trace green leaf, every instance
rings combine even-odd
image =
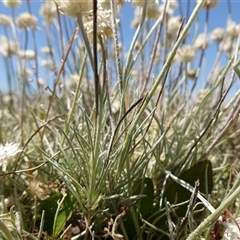
[[[63,196],[61,193],[57,193],[53,195],[52,195],[47,199],[41,202],[40,205],[40,209],[41,213],[44,209],[45,211],[44,227],[43,229],[50,235],[54,234],[52,236],[56,237],[60,234],[63,229],[64,224],[69,220],[72,214],[73,210],[74,202],[72,196],[68,195],[65,198],[63,202],[60,210],[57,217],[56,218],[55,224],[54,225],[54,220],[58,207],[58,202],[60,202]],[[55,226],[55,229],[53,229],[53,226]]]
[[[154,190],[153,183],[151,178],[143,178],[145,179],[140,179],[134,182],[133,187],[133,195],[138,195],[142,194],[146,196],[142,198],[141,198],[138,203],[140,212],[143,218],[147,218],[151,213],[153,208],[153,200]]]
[[[73,211],[73,207],[74,203],[73,198],[71,195],[67,195],[64,200],[58,215],[56,219],[55,226],[53,230],[53,237],[58,237],[58,236],[61,232],[62,231],[65,224],[70,218],[72,215]]]
[[[206,160],[199,162],[177,177],[185,181],[194,187],[195,181],[198,180],[200,181],[200,185],[199,190],[201,193],[210,194],[213,188],[213,179],[212,166],[210,161]],[[165,192],[163,198],[163,203],[165,198],[171,205],[175,204],[179,204],[188,201],[190,198],[192,193],[180,185],[176,182],[169,178],[166,185]],[[164,203],[160,211],[158,206],[155,207],[152,216],[147,220],[156,227],[167,232],[169,231],[167,224],[167,220],[165,208],[165,204]],[[177,225],[179,219],[185,216],[187,209],[188,204],[186,203],[174,209],[177,216],[171,213],[171,220]],[[202,211],[194,216],[194,221],[201,221],[202,215],[203,217]],[[161,240],[169,239],[169,236],[162,236]],[[199,207],[202,208],[202,205]]]
[[[199,162],[189,169],[180,175],[178,178],[183,180],[190,184],[190,185],[194,186],[195,181],[199,180],[200,182],[199,192],[207,194],[206,193],[210,194],[212,190],[213,186],[213,176],[211,162],[207,160],[206,160],[204,161]],[[171,179],[167,185],[163,200],[165,197],[170,203],[171,204],[176,203],[180,203],[189,200],[192,193],[180,185],[176,182],[172,180]],[[181,215],[185,213],[184,207]]]
[[[135,211],[135,215],[136,215],[139,226],[141,227],[142,223],[140,219],[139,213],[140,213],[143,219],[147,219],[152,213],[153,207],[153,203],[154,191],[153,182],[151,178],[142,178],[144,179],[139,179],[134,182],[133,184],[132,191],[132,195],[135,196],[139,196],[140,198],[137,202],[135,206],[130,209],[126,214],[124,221],[124,225],[128,235],[129,239],[135,239],[137,234],[136,232],[136,228],[131,215],[130,211]],[[139,211],[136,211],[136,207],[137,209]]]

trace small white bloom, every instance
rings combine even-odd
[[[161,6],[160,7],[157,0],[155,3],[148,3],[146,10],[146,18],[149,19],[157,20],[162,13]]]
[[[144,2],[146,1],[143,0],[133,0],[132,3],[133,6],[144,6]],[[149,4],[150,3],[155,3],[158,1],[154,0],[150,0],[146,2]]]
[[[179,29],[181,24],[181,18],[178,16],[174,17],[170,17],[167,23],[167,33],[171,35],[172,35],[178,32]]]
[[[45,80],[41,78],[38,78],[38,84],[43,87],[46,85]]]
[[[221,28],[216,28],[212,31],[211,36],[211,38],[213,41],[220,42],[224,39],[225,31],[225,29]]]
[[[57,17],[57,9],[56,4],[52,1],[45,1],[42,5],[40,9],[40,14],[47,23],[53,23]]]
[[[142,8],[140,6],[136,6],[134,12],[134,17],[131,23],[131,27],[133,28],[137,28],[141,21]]]
[[[183,45],[183,47],[178,49],[177,52],[176,56],[176,60],[182,62],[189,62],[193,61],[196,56],[195,50],[192,46],[188,45]]]
[[[7,143],[4,145],[0,144],[0,166],[2,166],[2,171],[4,171],[5,173],[8,163],[9,165],[9,158],[22,151],[19,148],[19,144],[13,143]]]
[[[233,43],[231,37],[227,37],[225,40],[220,43],[220,49],[224,51],[225,52],[230,53],[232,51],[233,47]]]
[[[240,223],[240,217],[239,217],[234,220],[236,220],[236,224],[235,222],[227,223],[227,229],[225,231],[222,239],[225,240],[236,240],[240,238],[240,235],[239,226],[237,226],[237,224],[239,225]]]
[[[208,46],[208,41],[207,36],[203,33],[202,33],[198,35],[194,43],[194,47],[197,49],[198,49],[202,50],[207,48]]]
[[[21,79],[25,79],[29,78],[29,77],[32,73],[33,72],[29,69],[25,68],[23,69],[19,69],[18,75]]]
[[[4,0],[2,1],[5,6],[8,7],[13,8],[13,9],[18,7],[21,3],[21,0]]]
[[[111,10],[99,10],[97,14],[97,34],[100,35],[104,36],[107,38],[111,38],[112,34],[112,29],[111,14]],[[92,16],[88,16],[84,17],[84,26],[89,38],[90,42],[93,40],[93,25]],[[120,20],[116,19],[117,23],[120,22],[118,21]]]
[[[112,112],[113,114],[117,114],[120,110],[121,104],[119,100],[114,100],[111,106],[112,108]]]
[[[146,17],[149,19],[157,19],[160,15],[162,12],[159,5],[158,0],[151,0],[147,1],[146,13]],[[139,6],[143,7],[145,1],[141,0],[133,0],[132,3],[133,6]]]
[[[206,97],[209,92],[209,89],[207,89],[203,88],[205,89],[200,89],[198,97],[199,97],[200,101],[201,101]]]
[[[187,71],[187,77],[190,79],[196,79],[198,77],[199,73],[198,69],[190,68],[188,66]]]
[[[12,18],[6,15],[2,14],[0,14],[0,25],[7,27],[10,27],[11,26]]]
[[[208,0],[203,4],[203,8],[209,9],[213,8],[217,6],[219,2],[219,0]],[[198,2],[202,0],[197,0],[196,2],[198,3]]]
[[[55,63],[50,60],[43,60],[40,62],[41,66],[43,66],[52,71],[56,71],[56,65],[54,64]]]
[[[5,146],[1,144],[0,145],[0,159],[1,159],[13,156],[17,154],[17,153],[21,151],[19,148],[19,144],[15,143],[6,143]]]
[[[176,9],[178,6],[178,1],[174,0],[172,0],[168,2],[168,4],[169,8],[174,9]],[[167,1],[168,0],[163,0],[163,3],[166,3]]]
[[[54,0],[58,6],[58,9],[62,14],[67,15],[70,17],[76,18],[79,14],[84,14],[82,15],[89,14],[93,11],[92,10],[93,5],[92,0],[88,1],[80,0]]]
[[[18,26],[20,29],[25,28],[30,28],[37,29],[37,18],[29,13],[27,12],[23,12],[25,13],[22,13],[17,17],[16,22]]]
[[[47,47],[43,47],[40,49],[43,54],[47,55],[51,55],[52,51],[50,48],[46,46]]]
[[[18,47],[17,43],[13,41],[8,39],[8,38],[4,36],[0,36],[0,53],[5,57],[11,57],[13,55],[17,55],[18,51]]]
[[[227,28],[227,32],[228,38],[229,36],[232,40],[233,39],[237,38],[240,32],[240,25],[230,19],[229,21],[228,19]]]
[[[36,57],[35,51],[31,50],[23,50],[21,49],[18,54],[19,56],[20,57],[24,59],[26,59],[30,61],[33,60],[35,60],[35,55]]]

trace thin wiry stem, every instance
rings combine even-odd
[[[65,128],[64,132],[67,133],[68,133],[71,121],[72,121],[76,108],[77,104],[78,97],[79,98],[81,86],[83,77],[83,73],[85,69],[86,62],[86,58],[87,58],[86,54],[85,54],[82,65],[82,69],[80,73],[80,75],[78,81],[77,87],[75,93],[72,106],[68,114],[68,118],[65,125]],[[63,146],[65,141],[65,137],[63,137],[61,145]]]
[[[53,99],[55,95],[57,85],[59,82],[60,76],[63,71],[64,67],[68,57],[68,55],[71,49],[71,47],[75,38],[75,36],[77,32],[78,29],[76,28],[69,43],[67,50],[67,52],[63,60],[62,64],[58,73],[56,81],[55,80],[52,92],[52,95],[50,96],[50,100],[46,114],[45,119],[45,123],[48,119],[49,113],[52,105]],[[43,128],[42,137],[44,136],[44,129],[46,128]]]
[[[209,224],[213,223],[221,215],[224,210],[228,208],[228,206],[232,204],[239,196],[240,192],[240,186],[238,186],[238,188],[229,196],[223,201],[221,203],[219,207],[210,215],[189,235],[187,239],[188,240],[195,240],[200,236],[203,231],[209,227]]]
[[[141,93],[141,97],[143,95],[146,90],[147,86],[148,83],[150,79],[150,75],[152,70],[153,65],[156,53],[159,41],[163,27],[163,24],[165,20],[166,11],[168,4],[168,2],[167,1],[164,5],[164,8],[162,16],[161,24],[160,24],[158,29],[157,32],[154,42],[151,55],[150,57],[150,61],[147,72],[147,77],[146,75],[145,79]]]
[[[228,92],[229,92],[231,85],[232,87],[232,83],[231,81],[227,89],[224,94],[223,94],[219,100],[215,110],[209,122],[205,128],[201,133],[199,137],[198,137],[190,148],[186,156],[183,161],[180,165],[177,172],[179,173],[184,164],[186,163],[191,154],[198,144],[206,134],[209,130],[212,125],[216,119],[219,113],[220,107],[221,107],[223,102],[226,97]],[[224,77],[231,64],[233,60],[233,57],[229,62],[229,63],[225,70],[223,74],[221,75],[220,80]],[[206,151],[203,156],[201,156],[200,160],[203,160],[207,156]]]
[[[94,0],[93,3],[93,52],[94,70],[94,74],[95,92],[95,115],[96,113],[95,122],[98,116],[99,106],[99,93],[100,87],[99,89],[100,84],[99,83],[98,66],[98,61],[97,44],[97,0]],[[95,124],[96,126],[96,121]]]
[[[120,56],[119,41],[118,43],[117,28],[116,15],[115,10],[116,8],[114,0],[112,0],[110,1],[111,5],[111,9],[112,27],[114,40],[115,54],[116,59],[117,73],[118,82],[121,95],[123,94],[123,82],[122,69]]]
[[[39,90],[40,88],[40,86],[38,80],[39,76],[38,71],[39,71],[38,64],[38,55],[37,44],[36,40],[35,29],[32,29],[32,33],[33,45],[35,53],[34,59],[35,61],[35,73],[36,81],[38,88]],[[30,2],[31,1],[27,0],[27,4],[28,8],[30,14],[32,15],[31,7]]]
[[[133,125],[134,126],[136,126],[139,121],[139,120],[146,108],[149,102],[156,90],[162,80],[167,72],[176,53],[178,48],[187,34],[189,29],[194,21],[203,4],[206,2],[204,1],[200,1],[202,2],[198,2],[198,3],[193,11],[191,16],[189,20],[183,30],[179,38],[176,42],[169,56],[162,69],[162,70],[157,78],[156,82],[153,85],[148,95],[143,107],[140,110],[138,114],[134,120]]]

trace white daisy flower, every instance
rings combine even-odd
[[[2,171],[6,172],[7,166],[9,163],[9,161],[10,157],[11,157],[22,151],[22,150],[19,149],[19,144],[13,143],[6,143],[5,145],[1,144],[0,145],[0,166],[2,167]]]

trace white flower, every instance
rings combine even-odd
[[[18,57],[24,58],[31,61],[31,60],[35,60],[35,55],[36,57],[35,51],[31,50],[20,50],[18,54],[20,56]]]
[[[148,3],[146,10],[146,17],[149,19],[157,20],[162,13],[161,8],[158,3],[158,1],[154,2],[156,3]]]
[[[230,53],[233,47],[233,43],[231,37],[227,37],[225,40],[220,43],[220,49],[224,51],[225,52]]]
[[[172,35],[178,32],[179,29],[181,24],[181,19],[178,15],[177,17],[170,17],[167,23],[167,33],[171,35]]]
[[[213,41],[220,42],[224,39],[225,31],[223,28],[216,28],[212,31],[211,36],[211,38]]]
[[[6,15],[2,14],[0,14],[0,25],[7,27],[10,27],[11,26],[12,18]]]
[[[54,0],[58,6],[58,11],[59,9],[60,13],[67,15],[74,18],[78,16],[80,14],[90,14],[92,11],[93,4],[92,0]]]
[[[178,1],[174,0],[172,0],[168,2],[168,7],[173,10],[177,8],[178,6]],[[163,0],[163,4],[164,3],[168,0]]]
[[[39,85],[43,87],[44,86],[46,85],[45,80],[41,78],[38,78],[38,81],[37,81]]]
[[[188,66],[187,71],[187,77],[190,79],[196,79],[197,78],[199,73],[198,69],[190,68]]]
[[[162,11],[161,10],[159,5],[158,0],[150,0],[148,1],[147,2],[146,13],[146,17],[149,19],[157,19],[160,15]],[[132,3],[133,6],[139,6],[143,7],[144,6],[144,2],[146,1],[143,0],[133,0]],[[142,14],[141,12],[140,14]],[[136,17],[136,14],[135,15]]]
[[[21,0],[4,0],[2,1],[5,6],[8,7],[12,8],[16,8],[21,4]]]
[[[132,3],[133,6],[137,6],[135,5],[140,6],[144,6],[144,2],[146,1],[142,0],[133,0]],[[154,0],[150,0],[146,2],[149,4],[150,3],[155,3],[158,1]]]
[[[40,14],[44,19],[45,21],[49,23],[53,23],[57,17],[57,9],[56,4],[52,1],[45,1],[42,5],[40,9]]]
[[[27,79],[32,73],[33,72],[29,69],[25,68],[23,69],[19,69],[19,70],[18,74],[19,78],[23,79]]]
[[[193,47],[189,45],[184,45],[183,47],[177,50],[176,59],[177,60],[181,62],[189,62],[193,61],[196,56],[196,55],[195,51]]]
[[[54,64],[55,63],[50,60],[43,60],[40,62],[41,66],[43,66],[49,69],[49,70],[56,71],[56,65]]]
[[[11,57],[12,55],[16,55],[18,51],[18,47],[17,43],[11,40],[10,40],[4,36],[1,36],[0,39],[0,53],[5,57]]]
[[[19,144],[13,143],[6,143],[5,146],[1,144],[0,145],[0,166],[2,166],[2,171],[4,171],[5,173],[8,163],[9,165],[9,158],[13,156],[22,151],[22,150],[19,149]]]
[[[134,12],[134,17],[131,23],[131,27],[133,28],[137,28],[141,21],[142,8],[140,6],[136,6]]]
[[[240,234],[239,227],[238,228],[237,224],[240,224],[240,217],[238,217],[234,220],[236,220],[236,224],[235,222],[227,223],[227,229],[225,231],[222,239],[225,240],[236,240],[240,238]]]
[[[111,106],[112,108],[112,112],[113,114],[117,114],[120,110],[121,104],[119,100],[114,100]]]
[[[22,13],[17,17],[16,22],[18,26],[20,29],[25,28],[30,28],[37,29],[37,18],[29,13],[27,12],[23,12],[25,13]]]
[[[194,47],[201,50],[206,49],[208,46],[208,41],[207,36],[203,33],[202,33],[198,35],[194,43]]]
[[[102,10],[100,8],[97,14],[97,34],[100,35],[107,37],[105,38],[110,38],[112,35],[112,29],[111,14],[111,10]],[[88,35],[90,42],[93,40],[93,23],[92,16],[86,16],[84,19],[84,27]],[[119,22],[118,18],[117,20],[116,18],[117,23]]]
[[[219,2],[219,0],[207,0],[203,5],[204,8],[209,9],[213,8],[217,6]],[[195,1],[198,2],[202,0],[200,0]]]
[[[51,55],[52,51],[49,47],[43,47],[40,49],[43,54],[47,55]]]
[[[233,39],[237,38],[240,32],[240,25],[230,19],[229,21],[228,19],[227,29],[227,33],[228,37],[229,37]]]

